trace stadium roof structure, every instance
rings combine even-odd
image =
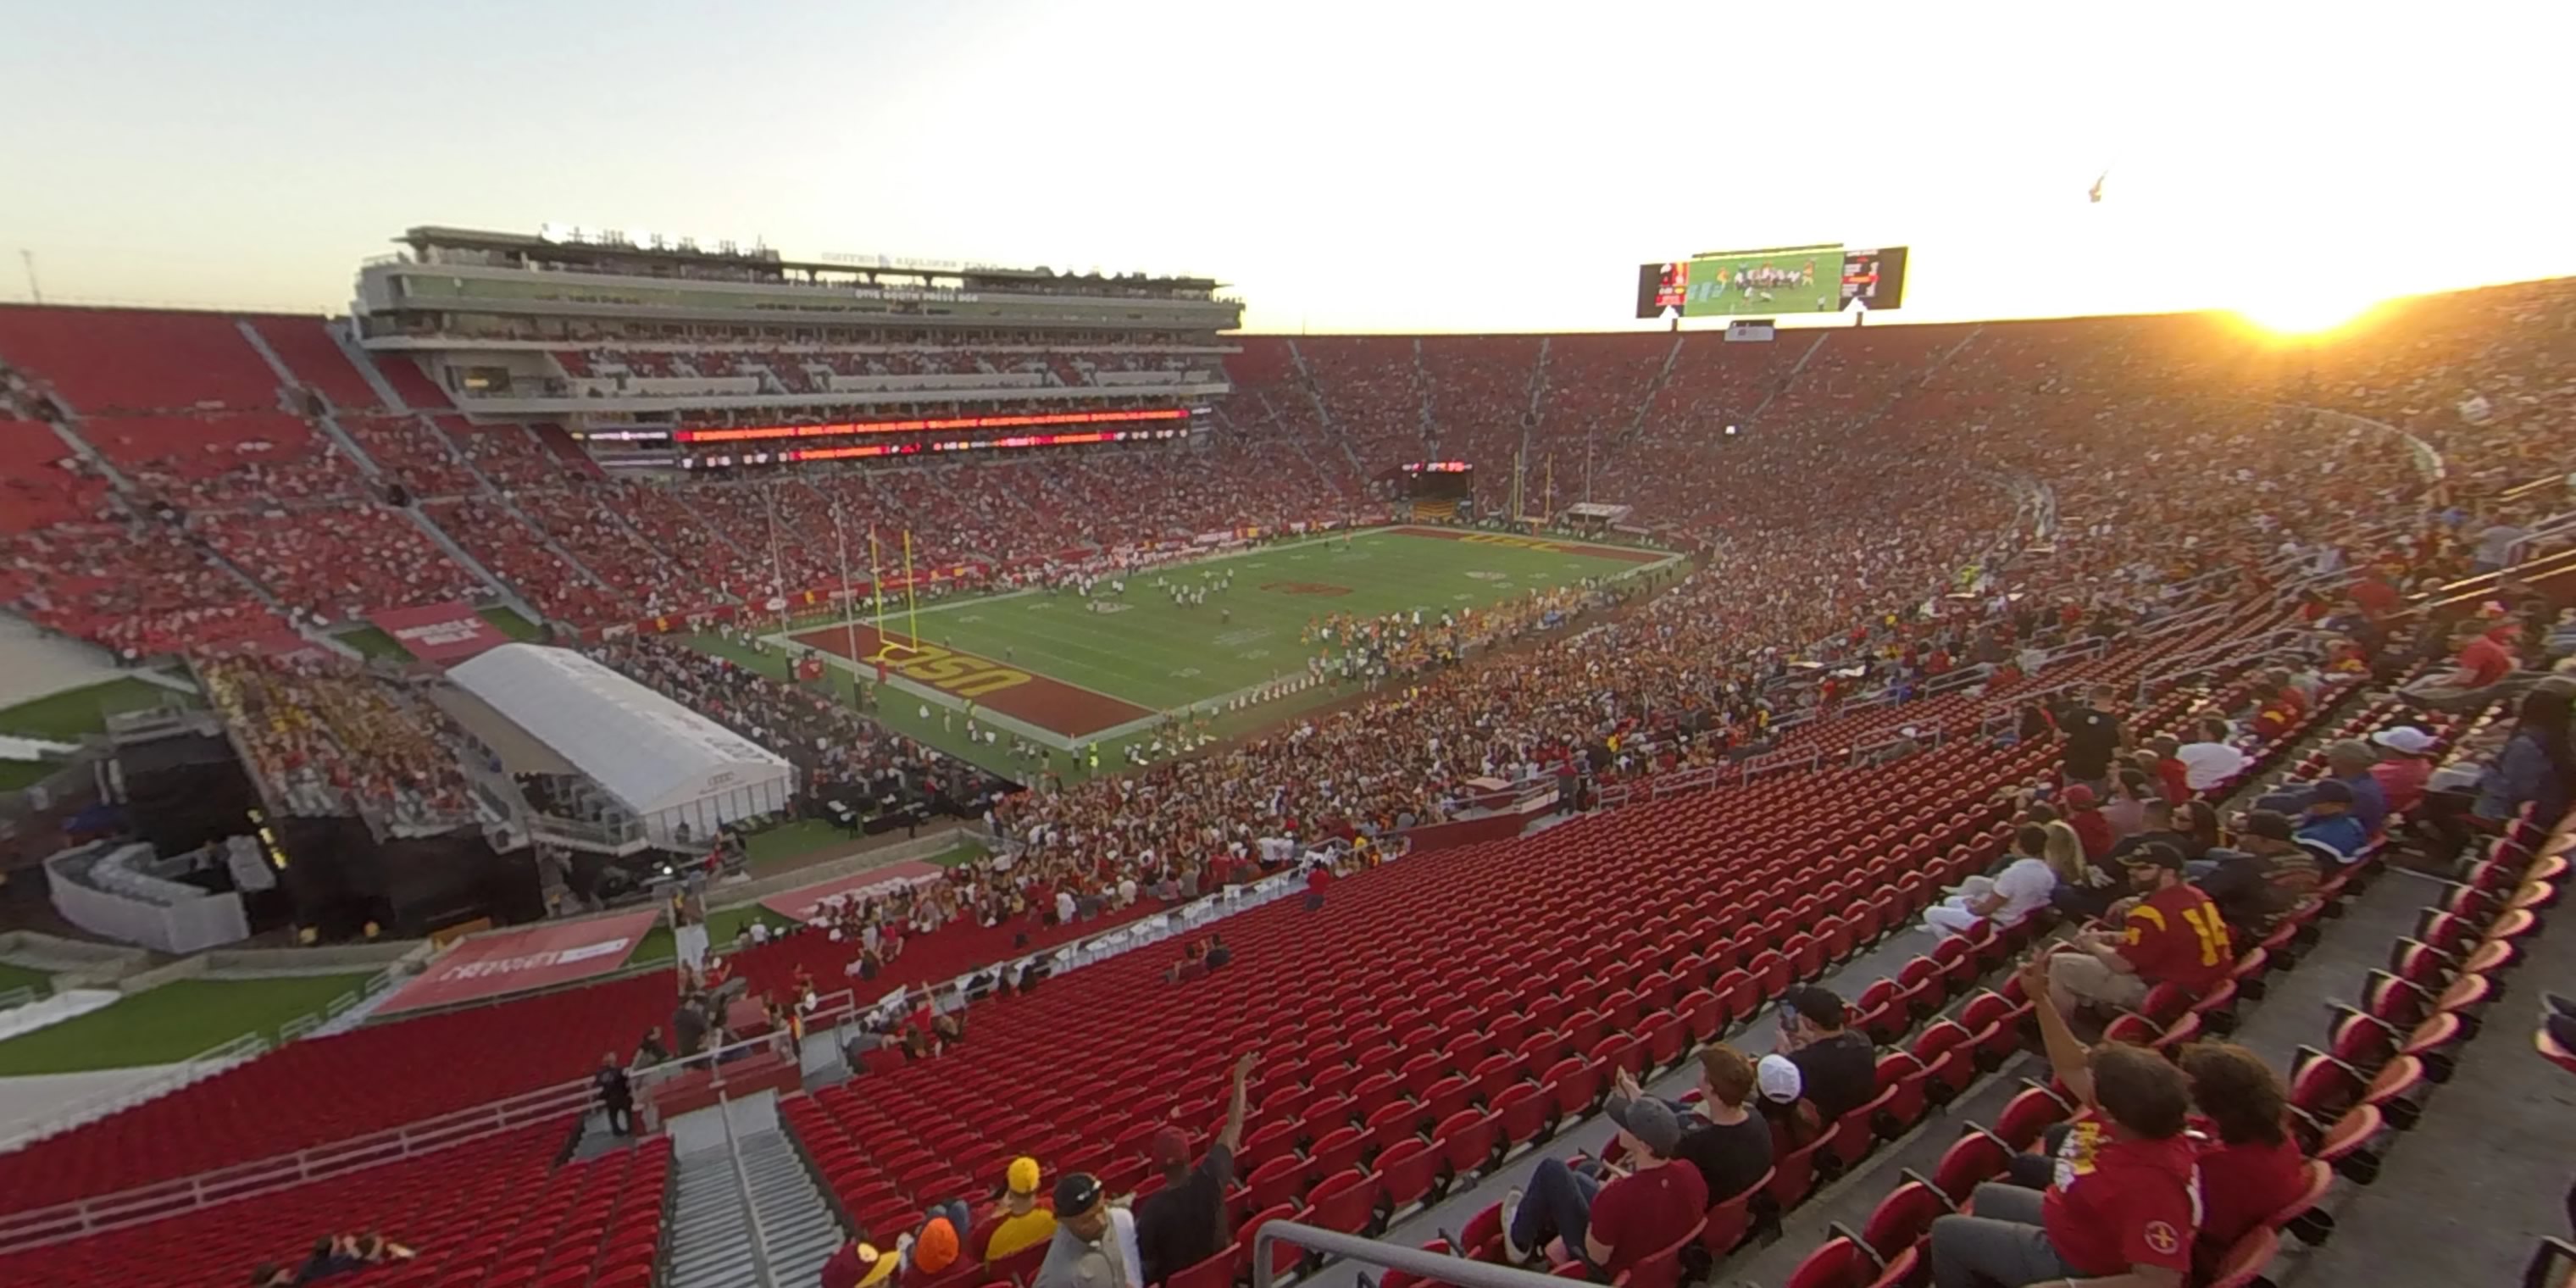
[[[447,677],[552,749],[634,812],[658,838],[685,821],[703,838],[718,824],[778,809],[792,792],[796,774],[787,760],[577,651],[524,643],[499,646],[451,669]]]
[[[408,229],[393,240],[418,252],[428,246],[515,252],[568,262],[662,262],[676,264],[730,264],[766,270],[845,274],[857,276],[952,277],[1035,290],[1052,283],[1121,283],[1177,289],[1216,290],[1226,285],[1213,278],[1145,273],[1105,274],[981,264],[946,264],[829,256],[816,260],[790,260],[766,246],[707,249],[693,241],[640,244],[613,233],[617,240],[578,239],[422,224]]]

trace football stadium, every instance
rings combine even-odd
[[[1219,129],[1240,169],[1142,195],[1212,136],[1069,114],[1006,31],[960,9],[940,33],[879,13],[825,24],[957,73],[911,100],[869,84],[721,136],[728,156],[836,160],[849,137],[974,139],[1007,101],[1034,202],[960,204],[925,173],[869,189],[870,219],[983,251],[950,260],[777,247],[755,229],[849,227],[838,201],[689,170],[718,136],[640,129],[600,67],[516,137],[600,149],[522,192],[446,152],[296,126],[297,166],[210,178],[184,142],[59,123],[85,159],[204,178],[201,206],[65,220],[69,162],[34,155],[23,292],[0,302],[0,1283],[33,1288],[1279,1288],[1958,1288],[2576,1284],[2576,936],[2550,937],[2576,842],[2576,277],[2500,270],[2377,290],[2326,280],[2255,307],[2154,296],[2176,170],[2080,163],[1999,276],[1943,205],[1801,177],[1659,222],[1584,214],[1581,192],[1463,195],[1593,303],[1529,325],[1476,282],[1353,273],[1338,214],[1230,190],[1348,178],[1271,144],[1330,120],[1257,105]],[[2039,282],[2077,219],[2101,221],[2084,309],[1978,293]],[[168,83],[267,110],[313,98],[226,78],[317,56],[280,47]],[[270,227],[248,212],[308,168],[367,193]],[[1489,240],[1443,254],[1400,200],[1368,221],[1407,255],[1499,265]],[[2017,143],[1940,180],[2026,192]],[[631,221],[732,209],[731,235],[641,232]],[[1105,66],[1129,53],[1096,31],[1048,48]],[[1872,240],[1785,227],[1838,204]],[[704,47],[638,11],[637,51]],[[1557,310],[1548,274],[1511,272],[1532,310]],[[433,79],[492,90],[502,70],[459,62]],[[1791,72],[1730,52],[1748,87]],[[593,191],[595,226],[547,218]]]

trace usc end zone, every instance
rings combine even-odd
[[[834,625],[790,634],[791,641],[847,660],[862,672],[877,669],[886,680],[908,681],[952,698],[1078,741],[1158,715],[1156,711],[1128,701],[938,644],[885,637],[873,625]]]

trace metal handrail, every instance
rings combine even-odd
[[[777,1288],[764,1226],[752,1195],[747,1169],[742,1160],[739,1141],[731,1120],[729,1096],[719,1090],[718,1097],[719,1118],[723,1126],[729,1163],[734,1176],[738,1201],[749,1232],[754,1271],[762,1288]]]
[[[1324,1229],[1290,1220],[1272,1220],[1260,1224],[1253,1241],[1253,1288],[1271,1288],[1276,1279],[1271,1254],[1272,1245],[1280,1240],[1328,1257],[1346,1258],[1416,1275],[1427,1281],[1463,1288],[1566,1288],[1567,1280],[1529,1270],[1479,1261]]]
[[[585,1078],[396,1128],[205,1173],[0,1217],[0,1256],[98,1233],[157,1221],[220,1203],[246,1198],[465,1143],[555,1117],[583,1112],[593,1092]]]

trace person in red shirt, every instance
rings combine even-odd
[[[2179,740],[2169,735],[2157,735],[2147,741],[2146,745],[2153,758],[2151,769],[2167,802],[2179,808],[2192,798],[2192,791],[2188,783],[2188,767],[2178,758]]]
[[[2197,996],[2227,974],[2234,961],[2227,925],[2210,897],[2184,879],[2184,861],[2177,850],[2160,841],[2134,849],[2124,860],[2136,898],[2112,907],[2122,929],[2089,929],[2058,949],[2048,962],[2049,993],[2057,1007],[2068,1009],[2087,1002],[2125,1009],[2140,1005],[2153,985],[2172,981]]]
[[[2438,710],[2464,709],[2483,704],[2497,695],[2491,691],[2516,673],[2517,660],[2486,622],[2467,620],[2454,624],[2450,637],[2458,669],[2417,681],[2401,688],[2398,694],[2422,706]]]
[[[1304,906],[1308,912],[1320,910],[1324,905],[1326,887],[1334,880],[1329,864],[1319,861],[1312,863],[1309,867],[1306,879],[1307,893]]]
[[[2234,1243],[2300,1198],[2307,1189],[2306,1158],[2287,1128],[2287,1092],[2269,1065],[2247,1048],[2231,1044],[2202,1041],[2185,1049],[2179,1062],[2190,1083],[2192,1101],[2205,1117],[2193,1123],[2202,1213],[2194,1260],[2205,1270],[2216,1267]]]
[[[2369,569],[2361,579],[2353,584],[2347,592],[2350,598],[2375,618],[2383,618],[2397,609],[2403,601],[2400,593],[2384,571],[2388,563],[2384,560]]]
[[[2434,749],[2434,739],[2422,729],[2409,725],[2397,725],[2374,733],[2369,740],[2379,751],[2379,758],[2368,771],[2379,785],[2388,811],[2392,813],[2411,811],[2421,800],[2431,772],[2430,752]]]
[[[2097,795],[2090,786],[2079,783],[2066,789],[2062,800],[2069,810],[2066,820],[2075,831],[2083,846],[2084,856],[2089,860],[2099,861],[2109,854],[2117,839],[2110,821],[2100,811]]]
[[[1636,1261],[1672,1246],[1703,1220],[1711,1199],[1699,1167],[1677,1156],[1683,1126],[1670,1105],[1656,1097],[1615,1098],[1608,1104],[1626,1164],[1599,1167],[1597,1176],[1576,1171],[1561,1159],[1543,1159],[1524,1190],[1514,1188],[1505,1195],[1502,1212],[1506,1249],[1513,1261],[1527,1261],[1552,1236],[1563,1244],[1564,1260],[1580,1260],[1600,1282],[1610,1282]]]
[[[2053,959],[2042,955],[2025,964],[2021,975],[2053,1067],[2063,1085],[2094,1113],[2068,1129],[2056,1150],[2048,1186],[2041,1194],[2006,1182],[1984,1182],[1973,1192],[1973,1215],[1941,1216],[1930,1229],[1930,1260],[1935,1288],[1970,1288],[1989,1281],[2016,1286],[2105,1279],[2133,1288],[2180,1288],[2191,1269],[2199,1206],[2195,1190],[2196,1151],[2185,1131],[2190,1094],[2184,1072],[2148,1048],[2110,1042],[2087,1049],[2072,1033],[2060,1008],[2046,1000],[2055,987]]]

